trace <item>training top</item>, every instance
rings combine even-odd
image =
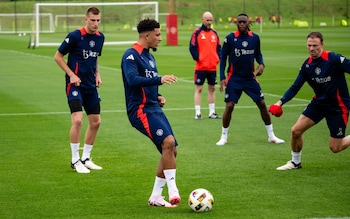
[[[195,66],[195,70],[202,71],[216,71],[218,62],[220,61],[220,54],[221,46],[218,34],[214,29],[208,28],[202,24],[201,28],[196,28],[192,34],[190,41],[189,48],[192,57],[196,62]]]
[[[228,79],[231,77],[254,78],[254,59],[260,64],[264,64],[264,63],[260,47],[260,39],[258,35],[250,31],[245,34],[240,33],[238,30],[227,35],[224,41],[221,52],[220,67],[220,80],[226,79],[225,72],[227,56],[229,57],[229,65],[227,71],[227,75]]]
[[[158,86],[162,84],[160,75],[158,77],[158,71],[156,66],[156,62],[154,57],[149,51],[149,49],[145,49],[140,45],[136,43],[130,48],[126,50],[122,58],[121,66],[122,70],[122,75],[124,86],[127,113],[129,117],[132,115],[134,116],[138,113],[142,112],[146,113],[150,111],[155,112],[162,112],[158,102],[158,96],[161,96],[158,92]]]
[[[58,49],[61,54],[65,55],[69,53],[68,57],[67,64],[72,71],[80,78],[81,82],[81,87],[86,88],[96,88],[95,74],[97,65],[97,57],[102,55],[102,49],[104,41],[104,37],[103,33],[96,31],[96,33],[92,35],[87,33],[84,27],[73,31],[68,34]],[[66,84],[70,83],[70,78],[66,73]]]
[[[335,104],[349,107],[350,101],[347,83],[346,84],[345,72],[350,73],[350,61],[342,55],[329,51],[322,51],[321,57],[314,59],[311,56],[305,60],[299,71],[299,73],[295,81],[280,100],[281,100],[283,104],[287,102],[293,98],[298,92],[306,81],[312,88],[314,92],[313,99],[322,103],[331,104]]]

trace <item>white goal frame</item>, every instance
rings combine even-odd
[[[95,6],[112,6],[119,5],[123,6],[142,5],[154,5],[155,11],[155,20],[158,20],[158,13],[159,9],[158,2],[154,1],[149,1],[151,2],[104,2],[82,3],[36,3],[34,7],[35,7],[34,11],[35,17],[35,23],[34,34],[32,41],[30,44],[34,49],[34,47],[45,46],[58,46],[61,44],[59,43],[48,43],[40,42],[40,7],[45,6],[58,6],[56,7],[65,6],[84,6],[88,7]],[[117,45],[132,44],[136,42],[137,41],[106,41],[105,40],[104,45]]]

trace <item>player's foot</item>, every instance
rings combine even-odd
[[[169,200],[170,204],[174,205],[178,205],[180,203],[181,199],[178,191],[173,191],[175,192],[169,193]]]
[[[301,163],[297,164],[296,164],[292,161],[288,161],[285,165],[275,168],[278,170],[287,170],[294,169],[298,169],[302,168],[302,167]]]
[[[276,137],[270,138],[268,138],[268,142],[278,144],[283,144],[286,142],[282,139],[280,139],[275,136]]]
[[[90,170],[83,165],[81,161],[81,160],[76,161],[78,162],[72,163],[71,164],[72,169],[73,169],[78,173],[90,173]]]
[[[82,162],[86,168],[94,170],[101,170],[102,168],[102,167],[95,164],[91,159],[88,158],[83,161]]]
[[[150,206],[156,206],[169,208],[173,208],[177,207],[177,205],[173,205],[166,201],[165,201],[163,196],[153,196],[149,199],[148,204]]]
[[[210,115],[209,114],[209,118],[212,119],[221,119],[221,116],[217,115],[219,114],[213,113]]]
[[[195,115],[195,120],[202,120],[202,118],[201,114],[197,114],[199,115]]]
[[[226,139],[222,139],[222,138],[215,144],[218,146],[222,146],[226,144],[227,144],[227,140]]]

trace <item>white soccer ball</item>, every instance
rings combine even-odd
[[[206,212],[211,210],[214,203],[214,199],[212,194],[207,190],[203,188],[199,188],[194,190],[190,193],[188,200],[188,203],[191,208],[194,212]]]

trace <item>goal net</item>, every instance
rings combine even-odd
[[[103,32],[106,37],[104,45],[114,45],[131,44],[137,41],[137,35],[135,35],[136,25],[141,19],[145,18],[146,13],[148,18],[150,18],[158,20],[158,2],[96,2],[92,3],[36,3],[34,6],[34,16],[32,28],[33,28],[29,45],[34,48],[41,46],[56,46],[60,45],[65,36],[70,32],[80,27],[85,26],[85,13],[88,8],[93,6],[98,8],[101,12],[101,23],[99,27],[99,31]],[[45,26],[44,18],[40,14],[50,13],[52,18],[52,31],[44,32]]]
[[[30,33],[34,24],[32,19],[34,15],[33,13],[0,13],[0,33],[12,34],[13,33]],[[54,29],[53,24],[53,15],[50,13],[42,13],[38,14],[38,16],[41,21],[41,32],[53,32]]]

